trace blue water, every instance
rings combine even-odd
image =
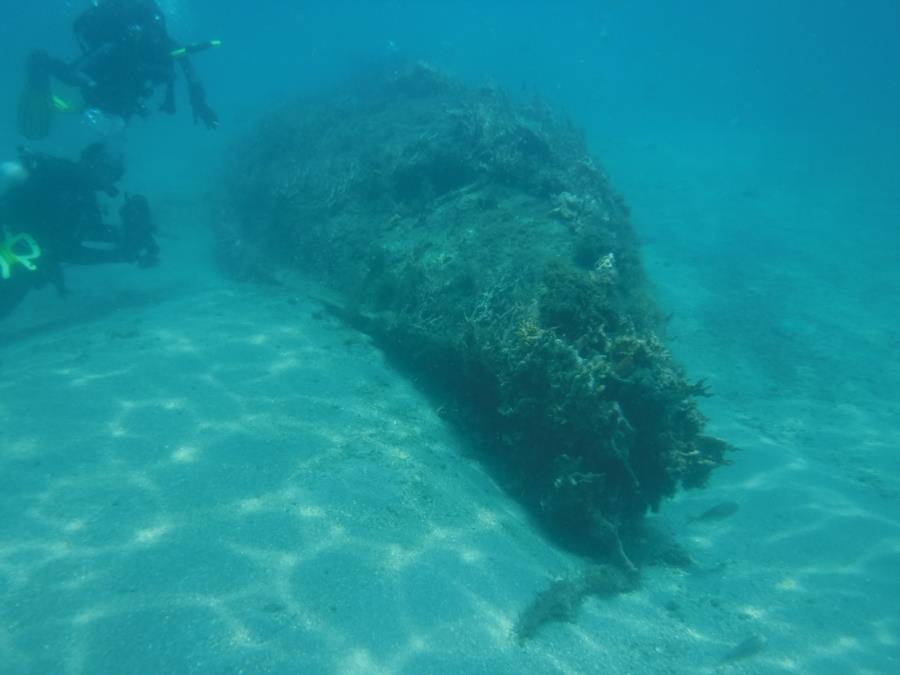
[[[766,638],[763,652],[724,668],[743,673],[900,673],[900,363],[900,4],[891,0],[712,2],[649,0],[594,2],[261,1],[166,1],[171,33],[184,42],[218,37],[224,46],[194,58],[222,126],[214,132],[193,125],[180,81],[177,116],[134,121],[125,132],[129,170],[122,187],[149,195],[159,214],[163,263],[157,271],[115,267],[73,274],[74,298],[36,292],[0,329],[0,422],[6,431],[0,469],[0,673],[273,673],[716,672],[716,658],[751,634]],[[524,651],[507,638],[509,624],[533,594],[574,561],[552,551],[499,496],[481,511],[420,481],[459,459],[439,420],[362,344],[350,361],[329,357],[324,345],[352,340],[337,327],[293,326],[280,303],[265,307],[218,276],[209,253],[209,231],[231,146],[274,104],[323,87],[392,52],[423,59],[471,84],[496,83],[521,98],[542,95],[572,119],[630,206],[659,301],[672,316],[667,344],[694,377],[706,377],[717,396],[704,403],[713,431],[743,448],[705,491],[677,498],[659,516],[713,573],[686,579],[660,571],[648,573],[645,589],[613,605],[591,604],[578,624],[557,626]],[[25,54],[38,45],[62,56],[75,54],[70,22],[86,1],[5,2],[0,32],[0,161],[15,157],[15,113]],[[399,463],[411,446],[451,448],[442,460],[425,461],[396,485],[365,465],[366,445],[343,431],[356,423]],[[73,117],[35,148],[73,157],[94,132]],[[733,521],[686,529],[684,518],[726,498],[742,504]],[[351,454],[332,485],[327,461],[296,465],[297,443],[327,457],[333,445]],[[419,521],[379,492],[444,505]],[[209,308],[209,328],[225,341],[206,362],[202,356],[204,325],[195,308]],[[368,491],[363,511],[390,514],[363,521],[344,512],[359,490]],[[470,467],[459,469],[476,496],[490,493],[490,481]],[[144,359],[161,350],[170,355],[172,372],[160,376]],[[296,411],[309,409],[320,427],[295,421]],[[241,457],[246,448],[268,459],[248,465]],[[258,500],[241,489],[242,480],[260,486]],[[405,571],[401,581],[381,578],[385,569]],[[315,486],[335,499],[315,504]],[[192,457],[216,456],[205,469]],[[249,383],[228,395],[226,382]],[[390,518],[415,524],[391,530]],[[265,332],[244,316],[269,322]],[[376,411],[395,421],[381,428]]]

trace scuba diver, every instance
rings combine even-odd
[[[195,124],[200,121],[213,130],[218,126],[218,117],[206,101],[205,91],[192,66],[190,56],[221,43],[216,40],[181,46],[168,35],[164,15],[154,0],[94,0],[93,5],[75,19],[73,29],[82,54],[70,65],[40,49],[32,52],[27,61],[26,84],[19,102],[19,127],[22,134],[33,141],[49,135],[55,110],[72,110],[72,104],[52,93],[51,82],[55,79],[80,91],[83,104],[79,108],[95,115],[116,116],[124,123],[134,115],[147,116],[146,102],[160,85],[165,86],[165,96],[159,110],[172,115],[175,111],[174,83],[177,63],[185,77]]]
[[[119,211],[120,227],[105,224],[98,192],[116,198],[120,193],[115,185],[125,173],[121,158],[100,143],[94,143],[83,150],[77,162],[20,149],[19,162],[8,162],[1,165],[10,187],[0,197],[0,319],[9,313],[32,288],[41,288],[49,282],[64,296],[66,289],[63,266],[73,264],[86,265],[121,262],[135,263],[142,267],[156,265],[159,249],[154,237],[149,205],[144,196],[127,194]]]

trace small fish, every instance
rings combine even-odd
[[[740,507],[736,502],[726,501],[715,505],[698,515],[688,517],[687,523],[698,522],[706,522],[724,519],[732,515],[738,511]]]
[[[765,644],[765,640],[758,634],[747,638],[723,655],[719,661],[720,665],[732,664],[736,662],[756,655],[763,651]]]

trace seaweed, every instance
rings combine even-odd
[[[496,87],[467,87],[423,63],[393,64],[320,95],[293,102],[266,117],[233,151],[233,168],[226,177],[230,204],[218,228],[223,265],[245,279],[308,277],[327,290],[334,312],[376,339],[390,355],[481,450],[485,461],[557,539],[582,552],[629,567],[621,540],[680,487],[701,487],[715,468],[726,462],[727,443],[702,435],[705,422],[695,398],[708,394],[702,384],[691,384],[660,341],[661,320],[641,263],[637,241],[624,201],[611,187],[601,166],[589,155],[582,135],[543,102],[517,103]]]

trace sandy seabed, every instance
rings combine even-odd
[[[873,444],[893,442],[865,430],[885,426],[860,407],[817,409],[815,401],[791,401],[797,418],[773,419],[787,401],[713,399],[714,429],[741,448],[734,465],[719,472],[708,490],[682,495],[655,517],[679,538],[697,563],[692,571],[648,567],[641,590],[610,600],[590,600],[574,624],[550,624],[522,648],[511,635],[517,615],[550,580],[578,568],[580,561],[547,543],[522,511],[468,454],[414,386],[398,375],[369,341],[326,316],[304,295],[233,286],[198,290],[180,298],[128,306],[72,324],[5,335],[0,405],[5,431],[0,462],[0,658],[7,673],[408,673],[591,672],[888,673],[898,646],[897,564],[900,559],[896,480],[864,460]],[[688,516],[726,499],[741,504],[738,513],[720,521],[687,523]],[[718,664],[731,647],[754,635],[766,641],[762,652],[732,664]],[[803,421],[816,415],[823,422],[812,430]],[[831,449],[813,460],[808,447]]]
[[[611,600],[588,599],[574,623],[550,623],[522,647],[512,634],[518,614],[553,580],[577,572],[584,562],[553,546],[474,458],[412,382],[397,373],[371,341],[322,313],[311,292],[221,283],[146,286],[145,277],[120,269],[79,273],[65,302],[38,293],[0,327],[0,669],[4,674],[107,673],[594,673],[885,674],[900,672],[900,419],[897,407],[896,333],[888,316],[825,287],[801,268],[754,274],[752,283],[726,283],[734,269],[709,270],[709,262],[650,233],[645,253],[663,305],[674,312],[668,340],[695,377],[708,377],[716,396],[704,402],[713,433],[738,446],[731,465],[716,472],[708,489],[682,494],[649,519],[678,540],[695,562],[690,570],[648,566],[640,589]],[[790,286],[808,312],[772,310],[770,291]],[[740,505],[728,518],[698,522],[689,518],[725,500]],[[724,663],[725,654],[750,638],[761,649]],[[652,209],[645,216],[665,229],[665,212]]]

